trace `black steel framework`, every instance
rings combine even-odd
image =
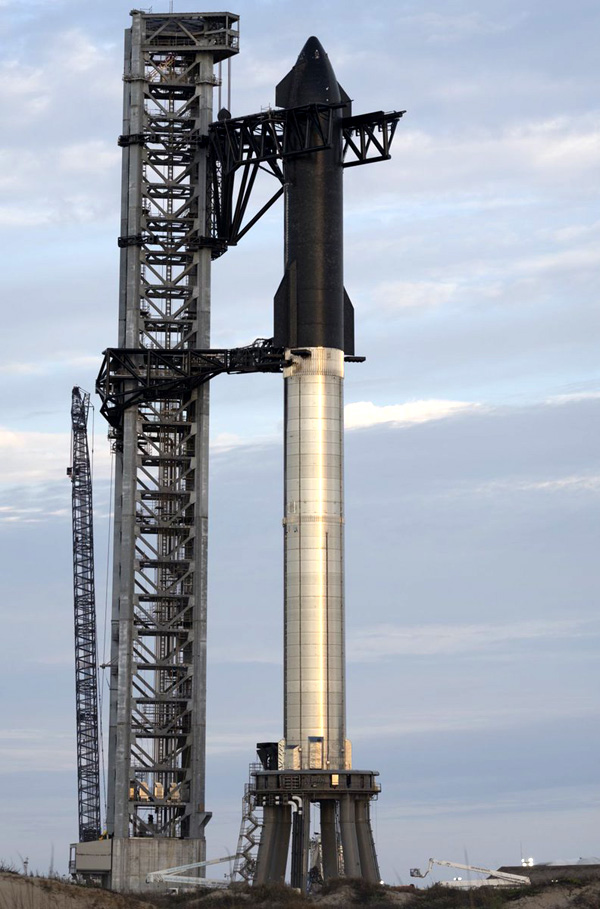
[[[72,431],[72,462],[67,471],[72,483],[72,509],[76,703],[76,722],[79,838],[81,842],[97,840],[101,832],[99,737],[97,677],[97,644],[95,598],[92,481],[87,430],[90,396],[77,386],[72,389],[71,417]]]
[[[125,410],[147,399],[160,400],[189,391],[221,373],[236,374],[255,372],[280,372],[284,364],[284,350],[274,348],[269,340],[259,338],[253,345],[235,349],[188,350],[118,349],[109,348],[104,353],[104,359],[95,388],[102,400],[101,413],[117,431],[121,427]]]
[[[280,161],[332,147],[334,114],[346,104],[312,104],[290,109],[277,109],[232,119],[223,119],[211,124],[209,135],[209,206],[210,220],[208,231],[213,244],[213,257],[221,255],[231,245],[235,245],[283,193],[284,174]],[[342,153],[343,167],[351,167],[389,159],[391,146],[399,120],[406,111],[377,112],[345,117],[342,121]],[[261,209],[245,222],[249,201],[257,177],[261,169],[275,176],[282,184]],[[236,182],[239,171],[242,177]]]

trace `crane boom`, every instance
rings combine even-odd
[[[499,886],[526,886],[531,884],[529,877],[492,869],[449,861],[430,858],[426,871],[422,872],[417,868],[410,868],[410,877],[425,878],[435,865],[485,874],[489,876],[486,880],[480,880],[464,882],[460,880],[441,882],[441,886],[452,887]]]
[[[71,419],[72,427],[72,462],[66,473],[71,477],[72,487],[73,562],[77,747],[78,801],[79,842],[86,842],[99,839],[101,832],[97,672],[96,618],[95,601],[93,533],[92,482],[87,431],[90,396],[77,386],[72,389]]]
[[[146,878],[146,883],[175,883],[190,884],[205,888],[218,889],[226,889],[229,885],[228,881],[213,880],[192,876],[186,876],[179,873],[180,872],[190,871],[229,861],[233,863],[237,857],[229,855],[218,859],[207,860],[169,868],[149,873]]]

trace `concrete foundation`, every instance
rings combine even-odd
[[[150,872],[191,863],[202,861],[204,857],[204,839],[182,839],[153,837],[131,838],[113,838],[112,843],[112,866],[109,885],[111,889],[122,892],[164,891],[168,885],[163,883],[146,884],[146,877]]]

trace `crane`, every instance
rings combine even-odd
[[[169,868],[149,873],[146,878],[146,883],[170,883],[191,885],[195,885],[202,888],[221,889],[225,889],[229,887],[229,881],[214,880],[181,874],[180,872],[191,871],[209,866],[226,862],[235,862],[236,856],[228,855],[223,857]]]
[[[96,619],[95,602],[93,533],[92,482],[87,431],[90,395],[75,385],[72,391],[71,417],[72,431],[72,460],[67,472],[72,484],[73,561],[75,656],[78,801],[79,842],[98,840],[101,834],[100,798],[99,727],[98,718]]]
[[[425,878],[435,865],[481,873],[491,876],[483,880],[465,881],[458,879],[451,881],[440,882],[440,886],[451,888],[462,888],[467,889],[485,886],[505,887],[526,886],[531,884],[529,877],[491,869],[448,861],[430,858],[426,871],[422,872],[417,868],[410,868],[410,877]]]

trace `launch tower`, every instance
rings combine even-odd
[[[228,13],[150,14],[135,10],[125,40],[122,189],[119,348],[123,356],[112,368],[121,375],[121,390],[135,394],[139,387],[139,375],[123,365],[124,351],[137,358],[145,352],[153,355],[152,379],[165,379],[169,388],[143,395],[114,419],[116,452],[115,517],[107,825],[112,842],[111,888],[118,890],[140,890],[149,871],[205,859],[205,826],[211,816],[205,806],[206,595],[209,386],[176,386],[168,357],[209,346],[211,257],[215,246],[207,235],[207,133],[213,117],[214,65],[238,52],[238,16]]]

